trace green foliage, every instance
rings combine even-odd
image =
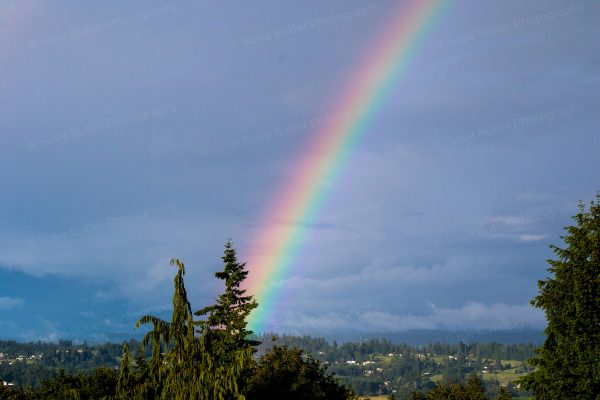
[[[417,392],[413,392],[410,398],[412,400],[487,400],[481,379],[475,374],[471,374],[464,385],[454,384],[451,383],[437,386],[425,394]],[[496,398],[496,400],[503,400],[512,398],[505,389],[501,389],[499,394]]]
[[[130,366],[131,368],[129,348],[126,342],[123,346],[122,363],[121,361],[120,373],[117,385],[117,393],[122,397],[128,393],[132,390],[131,379],[132,381]]]
[[[498,392],[502,383],[513,396],[529,394],[510,384],[524,374],[530,367],[523,365],[523,361],[533,356],[536,344],[465,343],[436,343],[415,347],[403,343],[395,344],[387,340],[374,339],[362,341],[358,343],[347,342],[340,345],[334,342],[329,344],[325,339],[306,336],[300,337],[284,335],[280,336],[275,335],[275,342],[268,342],[268,335],[262,335],[263,344],[258,348],[258,354],[264,354],[274,344],[300,348],[311,354],[320,361],[329,363],[328,371],[333,372],[340,381],[361,396],[394,395],[400,400],[407,400],[415,389],[425,393],[434,388],[439,381],[456,383],[465,382],[471,373],[480,373],[485,370],[490,372],[483,375],[486,396],[494,399]],[[497,359],[501,359],[501,364],[497,363]],[[503,370],[496,370],[500,365]],[[355,362],[349,364],[350,359]]]
[[[501,387],[498,395],[496,398],[496,400],[510,400],[511,398],[510,393],[503,387]]]
[[[395,397],[399,400],[407,400],[414,389],[425,392],[435,387],[437,382],[464,382],[470,373],[488,368],[491,372],[483,375],[487,397],[494,398],[501,389],[500,383],[507,385],[506,389],[514,396],[528,394],[508,382],[517,380],[528,367],[521,363],[535,354],[533,344],[463,343],[452,344],[436,343],[417,347],[404,344],[394,344],[387,340],[373,339],[355,343],[347,342],[339,345],[321,338],[266,334],[257,338],[264,343],[256,348],[255,358],[264,355],[275,345],[301,349],[328,365],[328,373],[334,373],[339,381],[361,395],[391,395],[395,389]],[[76,363],[73,369],[65,372],[73,374],[89,373],[87,355],[110,354],[106,364],[122,373],[124,369],[122,346],[108,343],[92,345],[78,345],[70,343],[15,343],[8,341],[0,341],[0,353],[9,354],[8,358],[14,360],[17,355],[24,355],[27,360],[30,355],[44,353],[44,357],[29,363],[15,362],[9,366],[6,360],[0,365],[0,379],[10,382],[15,382],[15,386],[28,387],[28,382],[40,382],[33,387],[39,388],[44,378],[50,378],[59,373],[46,367],[48,359],[58,352],[61,359],[73,353],[83,352],[81,371]],[[147,348],[142,354],[140,342],[134,340],[127,342],[129,361],[130,381],[140,392],[138,397],[151,399],[156,397],[149,373],[151,348]],[[496,371],[498,357],[502,363],[502,371]],[[356,360],[356,365],[348,365],[345,360]],[[251,365],[244,368],[247,376],[252,369]],[[358,365],[366,361],[377,364]],[[389,353],[396,354],[390,358]]]
[[[66,374],[62,369],[56,377],[46,380],[35,396],[28,398],[55,400],[96,400],[113,399],[116,394],[115,389],[117,383],[118,377],[115,370],[103,367],[96,370],[90,374],[81,374],[77,376]]]
[[[536,399],[596,399],[600,397],[600,192],[587,211],[582,203],[579,213],[573,217],[577,225],[566,227],[567,235],[561,237],[566,244],[566,248],[551,246],[557,257],[557,260],[547,260],[550,265],[548,271],[554,276],[538,282],[539,294],[532,301],[533,305],[544,310],[549,324],[545,331],[546,339],[543,345],[537,352],[537,356],[529,361],[537,369],[521,380],[522,385],[534,392]]]
[[[275,345],[268,353],[262,356],[251,372],[247,385],[246,395],[248,400],[277,400],[281,399],[296,400],[317,400],[321,399],[334,400],[354,399],[352,392],[339,384],[333,376],[327,374],[325,368],[321,366],[320,362],[305,354],[300,349],[290,349]]]
[[[30,390],[25,390],[21,388],[10,387],[0,384],[0,400],[23,400],[34,399],[35,393]]]
[[[0,340],[0,353],[4,353],[4,359],[0,361],[0,379],[13,383],[17,386],[39,388],[44,380],[52,378],[58,374],[61,369],[70,374],[89,373],[102,366],[115,367],[120,364],[115,359],[121,355],[121,348],[120,344],[108,343],[100,344],[92,347],[85,344],[74,344],[70,341],[62,340],[57,343],[34,342],[26,343],[20,343],[11,340],[7,341]],[[137,342],[130,343],[136,348],[140,346]],[[24,356],[24,360],[20,361],[16,358]]]
[[[119,395],[126,398],[143,398],[141,393],[147,393],[150,386],[156,398],[173,400],[196,399],[243,399],[239,385],[244,366],[251,358],[251,349],[238,350],[229,355],[227,364],[216,358],[206,334],[197,336],[196,328],[200,323],[194,320],[184,283],[185,265],[176,259],[172,259],[171,265],[176,266],[178,271],[174,279],[173,310],[171,323],[150,315],[141,318],[136,325],[151,324],[154,328],[146,334],[142,342],[144,346],[152,344],[152,356],[147,368],[147,379],[143,383],[138,379],[139,384],[123,390]]]
[[[226,289],[218,298],[215,304],[194,312],[198,316],[208,315],[206,321],[199,321],[200,333],[205,334],[214,352],[218,353],[219,358],[227,360],[228,355],[233,354],[239,350],[250,348],[260,343],[247,339],[253,333],[248,330],[246,320],[251,311],[258,306],[255,300],[250,296],[245,295],[246,290],[240,289],[241,284],[247,277],[248,273],[245,269],[245,263],[238,262],[235,250],[231,241],[227,241],[222,259],[224,263],[223,270],[215,273],[215,277],[223,281]]]

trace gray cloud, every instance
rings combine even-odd
[[[1,297],[0,298],[0,310],[9,310],[20,307],[24,304],[24,300],[19,298],[13,298],[5,296]]]
[[[533,329],[544,329],[546,322],[543,313],[527,305],[516,305],[497,303],[487,305],[476,302],[470,302],[458,308],[437,307],[431,303],[429,312],[423,315],[407,314],[398,314],[377,310],[372,310],[344,313],[328,313],[315,316],[310,314],[302,313],[296,313],[288,315],[277,325],[278,330],[296,334],[308,334],[315,331],[329,334],[337,332],[346,332],[350,333],[361,332],[394,333],[417,329],[434,330],[444,329],[453,330],[504,330],[528,328]]]
[[[273,321],[287,321],[304,314],[308,326],[326,330],[328,316],[340,326],[355,317],[374,329],[399,326],[452,326],[450,319],[477,328],[477,316],[489,311],[491,320],[480,317],[482,327],[500,323],[510,311],[527,316],[522,306],[535,294],[537,280],[544,278],[547,258],[579,200],[590,199],[597,190],[597,179],[600,117],[592,105],[600,103],[599,56],[593,50],[600,37],[597,21],[600,3],[588,1],[566,4],[559,0],[506,1],[483,5],[477,1],[454,2],[442,15],[381,104],[365,104],[340,112],[341,93],[360,76],[396,2],[331,1],[309,6],[270,1],[253,7],[236,0],[229,7],[180,1],[168,8],[161,0],[140,4],[111,1],[74,8],[62,0],[51,4],[26,0],[4,2],[0,37],[1,95],[0,144],[0,263],[41,278],[54,274],[67,278],[111,280],[115,287],[89,291],[99,314],[116,299],[135,310],[169,302],[173,270],[166,263],[174,255],[186,262],[193,304],[207,305],[221,289],[211,274],[219,268],[223,242],[232,236],[243,259],[254,249],[257,234],[272,226],[274,236],[299,227],[306,231],[287,275],[279,283],[287,294]],[[299,176],[294,167],[304,157],[316,133],[331,122],[347,122],[357,113],[369,114],[373,122],[348,153],[336,176],[319,182],[322,205],[311,215],[280,221],[264,220],[279,193]],[[31,300],[27,288],[11,281],[10,297]],[[46,318],[59,324],[45,330],[50,335],[64,328],[63,316]],[[152,209],[176,203],[176,210],[152,214]]]

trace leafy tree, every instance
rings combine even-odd
[[[81,384],[81,392],[82,394],[81,399],[112,399],[116,394],[116,388],[118,377],[117,372],[113,369],[104,367],[100,367],[89,374],[80,376]]]
[[[427,399],[426,395],[422,393],[414,390],[410,396],[410,400],[427,400]]]
[[[55,378],[44,381],[38,393],[38,396],[44,399],[53,400],[68,400],[70,399],[77,400],[81,397],[79,393],[81,388],[80,380],[76,377],[65,374],[64,370],[61,369],[59,373]]]
[[[420,393],[416,391],[412,393],[410,399],[413,400],[486,400],[484,389],[482,382],[478,375],[474,374],[471,374],[464,385],[450,383],[437,386],[433,389],[425,394]],[[496,399],[501,400],[510,399],[510,395],[502,388],[500,394]]]
[[[345,400],[354,398],[353,392],[338,383],[334,377],[326,373],[326,368],[322,367],[320,362],[309,356],[305,356],[302,350],[296,349],[291,349],[281,346],[274,346],[271,351],[261,357],[252,372],[246,390],[247,400],[277,400],[281,399],[294,400]]]
[[[546,339],[542,347],[537,350],[537,356],[529,361],[536,369],[521,380],[523,387],[534,392],[536,399],[600,399],[600,192],[587,211],[584,205],[580,203],[580,211],[573,218],[576,222],[575,226],[566,227],[567,234],[561,237],[566,244],[565,248],[551,246],[558,259],[548,260],[549,266],[548,271],[554,276],[538,282],[539,294],[532,301],[533,305],[544,310],[548,323],[545,333]]]
[[[477,374],[471,374],[468,378],[466,383],[464,387],[464,391],[467,396],[466,398],[470,400],[485,400],[483,384],[480,378]]]
[[[510,400],[511,398],[511,396],[509,392],[503,387],[501,387],[497,397],[496,396],[496,400]]]
[[[81,374],[77,376],[66,374],[62,369],[55,378],[45,380],[38,392],[34,395],[30,395],[29,399],[68,400],[98,400],[113,399],[116,394],[115,389],[118,379],[117,374],[113,369],[102,367],[95,370],[90,374]]]
[[[34,399],[34,393],[30,390],[25,390],[21,388],[10,387],[6,386],[0,381],[0,400],[23,400]]]

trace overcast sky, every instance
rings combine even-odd
[[[128,332],[136,315],[168,310],[174,270],[167,261],[176,256],[187,264],[187,287],[194,309],[209,304],[221,288],[211,274],[219,268],[224,242],[231,236],[242,258],[251,251],[257,229],[278,222],[260,220],[289,175],[292,165],[314,134],[309,121],[325,117],[393,15],[395,2],[346,0],[301,2],[266,1],[214,3],[183,1],[99,1],[0,0],[0,336],[22,339],[105,338],[115,331]],[[600,113],[600,24],[600,3],[595,1],[517,0],[497,2],[453,1],[418,52],[406,74],[379,109],[367,135],[330,188],[330,196],[311,225],[293,269],[279,284],[285,293],[268,327],[281,332],[323,334],[337,331],[396,332],[411,329],[499,329],[544,327],[543,316],[527,304],[536,292],[536,281],[547,276],[545,262],[580,200],[589,201],[600,187]]]

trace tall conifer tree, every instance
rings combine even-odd
[[[118,380],[117,389],[117,393],[119,396],[123,396],[130,391],[131,376],[130,363],[130,354],[128,344],[125,342],[123,346],[122,361],[121,359],[120,374]]]
[[[233,351],[250,348],[260,343],[248,339],[253,332],[248,329],[246,319],[253,309],[259,306],[252,296],[246,295],[246,290],[240,288],[242,282],[246,279],[248,272],[245,268],[246,264],[238,262],[236,252],[230,239],[226,244],[223,258],[224,266],[223,270],[215,273],[215,277],[223,281],[226,289],[218,298],[215,304],[204,308],[196,312],[198,316],[207,315],[207,320],[200,322],[201,332],[206,334],[212,341],[213,346],[220,349],[224,354],[229,354]]]
[[[579,213],[573,217],[577,225],[566,227],[567,235],[561,237],[566,244],[565,248],[551,246],[557,257],[557,260],[547,260],[550,265],[548,271],[555,276],[539,281],[539,295],[532,300],[533,305],[544,310],[548,323],[545,333],[546,339],[542,347],[536,351],[538,356],[529,361],[537,369],[521,380],[524,387],[534,392],[536,399],[561,399],[583,400],[600,398],[600,192],[587,210],[581,203]]]

